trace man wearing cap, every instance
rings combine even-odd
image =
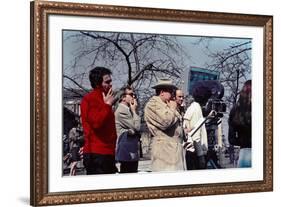
[[[152,136],[151,153],[152,171],[169,171],[184,170],[185,166],[183,154],[182,141],[183,134],[180,122],[181,117],[177,109],[177,104],[172,98],[173,92],[178,88],[174,85],[173,85],[171,80],[167,79],[160,79],[156,85],[152,88],[156,90],[156,96],[153,96],[147,103],[144,110],[144,117],[149,130]]]

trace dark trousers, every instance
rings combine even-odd
[[[111,155],[106,155],[91,153],[87,153],[83,155],[83,163],[86,170],[87,175],[98,174],[113,174],[117,172],[117,169],[115,163],[115,156]]]
[[[132,161],[128,162],[124,161],[120,161],[120,173],[133,173],[138,171],[138,161]]]
[[[196,152],[193,152],[187,151],[185,156],[186,160],[186,164],[187,170],[206,169],[206,161],[205,156],[197,156]]]

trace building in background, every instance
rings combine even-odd
[[[67,135],[68,135],[69,130],[74,126],[75,121],[80,121],[80,113],[81,115],[80,107],[80,103],[82,98],[86,93],[85,91],[77,89],[70,89],[66,90],[67,89],[63,90],[63,110],[64,114],[63,121],[64,134]]]
[[[184,90],[185,94],[191,95],[194,84],[198,81],[205,80],[219,80],[219,72],[215,71],[213,71],[203,68],[192,66],[189,67],[189,68],[184,71]]]

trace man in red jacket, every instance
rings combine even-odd
[[[116,173],[117,169],[115,163],[115,149],[117,136],[116,131],[114,114],[112,110],[112,105],[114,100],[112,86],[111,72],[109,69],[102,67],[96,67],[90,71],[89,78],[93,90],[84,96],[81,102],[81,112],[82,124],[84,131],[85,142],[84,144],[83,153],[84,165],[88,175],[93,174],[105,174]]]

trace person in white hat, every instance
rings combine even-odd
[[[151,155],[152,166],[151,167],[152,171],[176,171],[185,169],[185,164],[182,145],[183,140],[183,135],[181,126],[180,121],[181,116],[177,110],[177,103],[171,99],[177,87],[173,85],[171,80],[167,79],[160,79],[157,84],[153,87],[156,91],[156,96],[153,96],[147,103],[144,110],[144,117],[149,130],[152,136]]]

